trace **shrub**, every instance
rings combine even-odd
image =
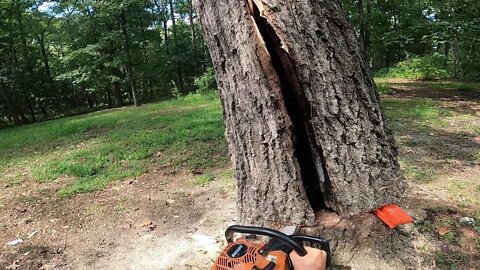
[[[376,75],[379,77],[403,78],[410,79],[433,80],[449,79],[453,77],[452,72],[451,62],[447,56],[437,53],[432,55],[417,57],[412,57],[400,62],[391,68],[379,71]]]
[[[195,79],[194,83],[196,87],[197,91],[197,93],[203,94],[214,91],[216,90],[217,86],[215,78],[215,74],[213,68],[207,68],[206,72],[201,76],[196,78]]]

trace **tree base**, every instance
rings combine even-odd
[[[421,258],[417,253],[413,244],[413,239],[408,230],[413,225],[408,225],[400,226],[396,229],[390,229],[380,221],[377,217],[372,214],[363,214],[348,218],[343,218],[335,213],[329,212],[319,212],[316,216],[316,226],[300,228],[299,234],[316,235],[330,240],[334,269],[363,269],[361,270],[374,269],[420,269],[421,262]]]

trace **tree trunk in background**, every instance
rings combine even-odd
[[[360,42],[363,58],[367,64],[368,67],[370,62],[369,55],[370,44],[371,34],[371,25],[372,5],[371,0],[365,0],[366,4],[366,15],[365,12],[365,5],[363,0],[358,0],[358,8],[360,24],[360,31],[359,36]]]
[[[23,94],[26,95],[30,95],[33,84],[33,80],[34,72],[33,65],[31,61],[30,52],[28,48],[25,31],[23,23],[22,13],[19,5],[17,3],[17,21],[19,25],[20,35],[22,46],[22,50],[23,58],[25,62],[25,68],[26,72],[23,73],[23,78],[22,82]],[[24,114],[20,107],[18,107],[19,112],[23,122],[27,123],[28,121],[24,115]],[[33,110],[31,112],[33,115],[33,120],[36,121]],[[26,89],[31,89],[29,90],[25,92]]]
[[[176,39],[176,22],[174,9],[173,0],[169,0],[170,17],[170,18],[172,22],[172,28],[174,39]]]
[[[452,42],[452,49],[453,63],[454,79],[458,79],[459,78],[460,70],[460,47],[458,33],[454,33],[453,35]]]
[[[25,101],[30,113],[31,118],[32,116],[32,121],[35,122],[37,122],[35,115],[34,108],[31,102],[30,103],[30,99],[26,96],[25,97]]]
[[[130,45],[129,38],[126,25],[126,17],[125,12],[123,9],[120,15],[121,20],[122,32],[124,36],[125,47],[125,51],[127,58],[126,67],[129,77],[129,82],[130,82],[132,98],[135,106],[139,106],[137,94],[136,83],[136,78],[132,62],[132,58],[130,49]]]
[[[175,12],[173,2],[173,0],[169,0],[170,18],[172,22],[173,42],[174,49],[173,47],[172,52],[172,53],[176,54],[176,45],[177,41],[176,40],[177,36],[176,25]],[[185,87],[184,80],[181,68],[179,67],[178,63],[175,63],[176,71],[178,79],[178,83],[177,87],[178,87],[180,92],[183,93],[185,92]]]
[[[161,0],[154,0],[154,3],[157,8],[159,13],[158,12],[159,21],[161,21],[163,26],[163,33],[164,37],[163,37],[165,45],[166,50],[168,53],[168,27],[167,23],[168,13],[165,2]]]
[[[168,54],[168,19],[168,12],[167,8],[166,3],[162,3],[163,7],[163,24],[164,36],[165,46],[167,54]]]
[[[115,107],[120,107],[124,106],[124,104],[120,85],[117,81],[113,81],[112,84],[112,90],[114,98],[114,101]],[[116,50],[114,42],[110,37],[109,39],[109,46],[107,50],[108,61],[113,63],[114,59],[114,55]],[[117,69],[112,67],[111,73],[118,77],[122,77],[118,74],[121,72]],[[111,34],[113,30],[113,29],[112,25],[108,24],[106,24],[106,31]]]
[[[113,106],[113,101],[111,96],[110,91],[107,87],[105,90],[107,100],[108,108],[112,108]]]
[[[147,52],[147,46],[148,48],[147,39],[145,33],[145,28],[146,26],[143,18],[141,16],[139,19],[141,23],[141,27],[142,45],[142,54],[144,58],[144,62],[148,67],[149,65],[149,60]],[[148,82],[147,83],[147,87],[150,99],[154,97],[154,93],[153,84],[151,80],[150,79],[150,74],[146,74],[146,76],[143,76],[144,81]]]
[[[124,106],[124,104],[122,96],[121,87],[119,83],[118,82],[114,82],[112,85],[113,93],[115,101],[115,105],[116,107],[120,107]]]
[[[364,57],[367,67],[370,67],[370,46],[371,42],[372,22],[372,0],[366,0],[367,9],[365,33],[365,39],[363,43]]]
[[[3,95],[6,107],[7,114],[8,118],[12,120],[14,125],[18,126],[23,124],[18,114],[15,109],[16,105],[14,103],[11,92],[7,85],[2,85],[2,89],[4,89],[4,93]]]
[[[49,81],[49,83],[52,83],[53,80],[52,79],[49,62],[47,51],[45,45],[45,34],[43,31],[38,38],[39,44],[41,49],[42,59],[45,68],[45,72]]]
[[[37,38],[39,42],[40,47],[42,56],[42,60],[44,64],[45,72],[48,81],[47,90],[50,90],[53,86],[53,81],[51,73],[47,51],[45,44],[45,34],[43,31]],[[44,118],[44,119],[48,119],[48,113],[43,101],[41,101],[39,105],[40,109],[41,107],[41,112]]]
[[[194,19],[193,18],[194,10],[192,0],[188,0],[189,2],[189,18],[191,37],[192,47],[193,55],[193,59],[195,67],[196,70],[197,68],[197,53],[195,31]]]
[[[216,70],[216,76],[223,107],[226,132],[238,187],[238,203],[240,219],[243,223],[262,225],[272,222],[314,224],[314,210],[327,207],[345,217],[368,211],[386,204],[398,202],[405,192],[406,182],[400,175],[396,149],[393,138],[388,130],[380,107],[378,93],[364,61],[354,32],[349,24],[338,0],[310,0],[295,2],[284,0],[256,0],[252,1],[232,0],[218,1],[208,0],[195,0],[195,4]]]

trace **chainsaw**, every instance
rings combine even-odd
[[[294,270],[289,257],[290,252],[295,251],[301,257],[305,256],[307,252],[304,246],[321,249],[327,253],[327,269],[331,268],[331,254],[328,240],[308,236],[294,235],[290,236],[278,231],[270,229],[257,227],[250,227],[234,225],[229,227],[225,233],[227,244],[215,262],[211,270]],[[234,239],[234,234],[242,234],[241,237]]]

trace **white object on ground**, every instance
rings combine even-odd
[[[23,241],[22,239],[18,239],[11,241],[5,244],[8,246],[15,246],[24,242]]]
[[[463,217],[461,218],[459,223],[462,224],[466,225],[475,226],[475,220],[473,218],[467,217]]]

